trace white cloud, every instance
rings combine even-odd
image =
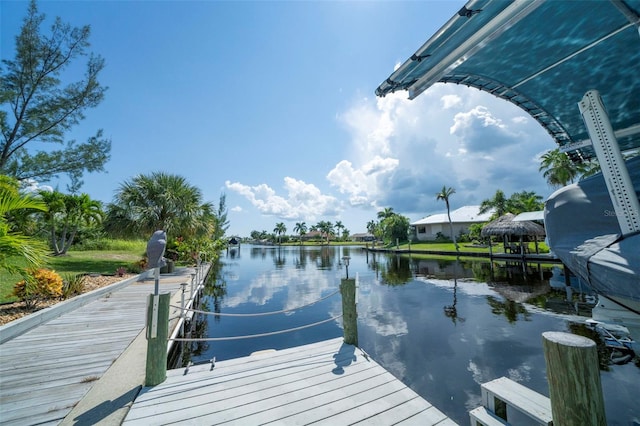
[[[405,92],[396,92],[373,102],[366,100],[359,102],[339,116],[350,136],[350,156],[340,162],[326,175],[329,183],[348,196],[351,206],[393,207],[395,211],[408,215],[422,216],[431,212],[443,210],[443,205],[436,202],[435,195],[444,185],[457,189],[452,201],[453,208],[468,204],[477,204],[493,195],[497,189],[502,189],[508,195],[517,191],[530,190],[546,196],[549,189],[537,169],[536,155],[555,146],[549,136],[538,123],[524,116],[522,110],[509,103],[477,90],[455,85],[437,84],[412,101],[408,100]]]
[[[231,211],[236,212],[242,212],[243,210],[241,206],[236,206],[232,208],[231,207]]]
[[[49,185],[42,185],[37,181],[33,179],[26,179],[21,182],[21,189],[26,192],[35,192],[42,191],[53,192],[53,187]]]
[[[445,95],[441,97],[442,104],[444,109],[450,109],[454,107],[462,105],[462,100],[460,96],[456,95]]]
[[[323,194],[316,186],[290,177],[284,177],[284,188],[287,194],[286,198],[277,194],[272,188],[265,184],[250,186],[237,182],[226,181],[225,186],[243,196],[264,215],[272,215],[285,220],[315,220],[319,217],[337,215],[341,209],[340,203],[335,197]]]
[[[349,195],[349,201],[352,206],[357,206],[372,205],[371,201],[376,199],[379,186],[379,180],[391,173],[398,167],[398,160],[391,158],[383,158],[379,156],[375,157],[363,165],[358,169],[354,168],[351,162],[344,160],[337,164],[335,168],[328,173],[327,178],[332,185],[337,187],[341,193]]]
[[[397,92],[382,98],[363,98],[335,116],[346,132],[345,140],[339,141],[342,150],[340,160],[333,165],[313,163],[326,168],[326,183],[337,192],[333,195],[320,187],[293,177],[285,177],[283,189],[277,191],[265,183],[250,186],[237,182],[227,182],[225,186],[244,197],[264,215],[272,215],[281,219],[313,221],[328,218],[344,220],[349,216],[358,219],[349,225],[353,228],[362,228],[378,208],[391,207],[397,212],[409,216],[411,220],[444,210],[444,204],[437,201],[435,195],[445,185],[457,190],[451,201],[452,208],[481,203],[494,195],[499,188],[508,195],[521,190],[534,191],[546,198],[549,188],[538,170],[539,154],[554,147],[554,143],[543,128],[516,106],[478,90],[456,85],[436,84],[411,102],[405,92]],[[347,204],[353,209],[343,210]]]

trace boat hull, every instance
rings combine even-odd
[[[612,299],[630,309],[640,314],[640,233],[623,237],[617,217],[602,174],[598,174],[574,184],[565,187],[553,193],[545,203],[545,224],[549,246],[555,255],[576,275],[590,286],[593,291]],[[636,194],[640,193],[640,156],[626,162]]]

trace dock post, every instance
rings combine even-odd
[[[585,337],[563,332],[544,332],[543,337],[543,346],[548,378],[551,404],[554,425],[558,426],[569,425],[606,425],[606,420],[597,353],[596,343],[592,340]]]
[[[146,367],[145,386],[154,386],[160,384],[166,379],[167,361],[167,348],[169,321],[170,292],[157,295],[149,295],[147,311],[147,338],[148,342],[147,346]]]
[[[340,288],[342,299],[343,320],[344,338],[344,342],[351,345],[358,346],[357,318],[356,299],[356,280],[347,278],[341,280]]]

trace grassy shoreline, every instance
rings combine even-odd
[[[70,251],[66,256],[51,257],[47,268],[54,270],[63,276],[94,273],[104,275],[113,275],[121,267],[128,269],[135,263],[141,259],[146,249],[146,242],[142,241],[126,242],[116,240],[106,243],[100,250]],[[397,249],[419,256],[432,257],[451,257],[451,253],[455,253],[455,247],[453,243],[429,243],[400,244]],[[0,271],[0,304],[15,302],[17,298],[12,293],[14,284],[22,279],[18,274],[10,274],[5,271]],[[459,243],[460,253],[475,253],[488,255],[489,251],[488,247],[482,247],[474,246],[470,243]],[[328,246],[353,246],[372,247],[370,243],[356,242],[341,242],[331,241]],[[304,242],[302,246],[312,247],[327,246],[325,242]],[[504,253],[502,244],[497,244],[492,247],[493,254],[499,254]],[[396,251],[396,245],[388,246],[376,245],[375,248]],[[548,247],[543,243],[539,243],[540,253],[548,252]],[[282,246],[300,246],[300,243],[283,243]],[[530,250],[535,253],[535,247],[534,243],[529,243]]]
[[[74,250],[63,256],[53,256],[48,259],[48,264],[44,267],[54,270],[62,276],[94,273],[102,275],[114,275],[118,269],[122,267],[129,270],[142,258],[146,249],[146,241],[123,241],[114,240],[103,249],[78,251]],[[0,269],[0,304],[11,303],[19,300],[12,294],[14,285],[23,278],[17,274],[12,274]]]

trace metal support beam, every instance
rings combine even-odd
[[[578,105],[598,159],[613,205],[623,235],[640,232],[640,204],[617,142],[613,129],[599,93],[595,89],[586,93]]]

